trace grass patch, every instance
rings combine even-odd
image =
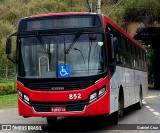
[[[12,94],[8,95],[0,96],[0,109],[13,108],[17,108],[17,94]]]
[[[9,81],[9,82],[4,83],[6,82],[0,82],[0,86],[8,85],[15,86],[15,83],[13,81]]]

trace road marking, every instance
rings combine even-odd
[[[156,98],[160,96],[148,96],[144,98],[150,99],[151,98]]]
[[[150,106],[146,106],[146,108],[152,108]]]
[[[154,111],[156,111],[154,109],[150,108],[149,110],[153,112]]]
[[[159,116],[160,114],[157,112],[153,112],[153,114],[156,114],[154,115]]]
[[[160,113],[158,112],[154,112],[156,111],[149,106],[144,106],[150,110],[148,111],[151,111],[154,115],[160,119]]]

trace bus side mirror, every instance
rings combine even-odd
[[[12,51],[11,53],[12,48],[11,50],[12,45],[11,47],[12,43],[12,37],[16,35],[18,33],[14,32],[13,34],[9,35],[9,36],[6,41],[6,50],[7,58],[13,62],[14,63],[16,63],[16,57],[12,57],[12,53],[11,55]]]
[[[11,46],[12,42],[11,38],[8,38],[6,41],[6,53],[7,55],[11,54]]]

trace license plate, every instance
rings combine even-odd
[[[66,112],[66,107],[65,106],[63,107],[51,107],[51,112]]]

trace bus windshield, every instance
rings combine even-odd
[[[35,36],[31,37],[23,37],[19,39],[21,47],[20,51],[22,56],[21,59],[19,66],[20,70],[19,69],[18,75],[22,77],[41,78],[53,78],[70,77],[74,77],[87,76],[99,74],[105,71],[105,50],[103,40],[103,35],[101,34],[85,33],[77,32],[79,33],[71,34],[67,34],[53,35],[51,36],[47,35],[43,36],[38,34],[38,32]]]

